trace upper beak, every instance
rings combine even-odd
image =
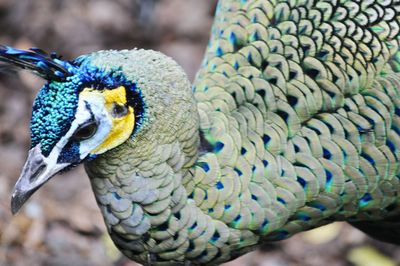
[[[50,160],[41,153],[40,144],[30,150],[27,160],[22,170],[22,172],[15,186],[13,194],[11,200],[11,210],[14,215],[17,212],[30,197],[30,196],[53,176],[62,169],[66,167],[66,164],[57,164],[55,160]]]

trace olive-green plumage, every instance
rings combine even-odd
[[[101,69],[118,68],[140,88],[146,109],[142,126],[129,140],[84,164],[113,241],[123,253],[134,260],[145,264],[170,265],[174,263],[215,264],[230,260],[255,248],[262,242],[285,239],[296,233],[338,220],[350,222],[370,234],[385,241],[400,244],[400,172],[399,168],[400,146],[400,73],[399,33],[400,15],[400,2],[391,0],[337,1],[220,0],[205,58],[191,91],[190,86],[180,67],[170,59],[156,52],[143,50],[98,52],[90,55],[89,63]]]
[[[135,140],[126,143],[87,165],[95,193],[115,243],[128,256],[142,263],[162,263],[169,264],[173,261],[190,261],[194,263],[219,263],[236,257],[256,247],[260,242],[287,238],[294,234],[335,220],[370,221],[379,228],[380,220],[399,214],[400,99],[399,95],[400,75],[395,72],[399,69],[398,40],[400,5],[393,1],[237,1],[221,0],[218,6],[210,42],[202,65],[194,84],[194,98],[197,103],[198,115],[194,112],[189,115],[177,114],[183,108],[193,108],[191,97],[187,95],[177,99],[177,104],[160,107],[157,92],[142,90],[157,97],[150,105],[154,111],[161,110],[163,115],[174,117],[162,118]],[[167,86],[165,94],[180,93],[177,88],[182,85],[187,90],[187,83],[178,81],[176,86]],[[198,148],[200,134],[195,128],[199,123],[207,148]],[[151,82],[164,86],[176,78],[168,76]],[[99,56],[99,64],[109,64]],[[139,138],[146,138],[145,146]],[[175,75],[173,69],[168,74]]]

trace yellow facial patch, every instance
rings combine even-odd
[[[82,91],[80,95],[86,96],[87,93],[93,95],[93,93],[100,95],[104,98],[105,107],[112,120],[112,127],[110,132],[101,144],[97,147],[90,153],[95,154],[100,154],[117,146],[121,144],[129,138],[133,131],[135,123],[135,119],[134,110],[132,107],[127,105],[126,92],[125,87],[121,86],[115,89],[99,91],[87,88]],[[127,111],[121,115],[115,110],[119,110],[122,108]]]

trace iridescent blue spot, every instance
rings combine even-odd
[[[237,168],[235,166],[234,171],[240,176],[242,176],[243,175],[242,171],[241,171]]]
[[[224,209],[227,210],[231,208],[231,206],[232,205],[228,204],[224,206]]]
[[[291,106],[296,106],[296,105],[298,102],[298,98],[294,96],[288,95],[287,98],[288,102],[290,105]]]
[[[269,224],[269,222],[266,218],[261,225],[263,227],[264,227]]]
[[[237,39],[236,38],[236,34],[233,32],[231,32],[229,36],[229,41],[231,44],[235,44]]]
[[[189,200],[190,199],[193,199],[194,195],[194,191],[192,192],[188,195]]]
[[[256,166],[254,164],[252,167],[252,172],[255,172],[256,170]]]
[[[234,69],[237,70],[239,69],[239,65],[237,61],[236,60],[233,66]]]
[[[325,123],[325,124],[329,129],[331,133],[334,133],[335,131],[332,125],[328,123]]]
[[[288,120],[289,114],[285,111],[281,110],[279,110],[276,112],[286,123]]]
[[[344,148],[342,151],[344,162],[347,162],[348,160],[348,155],[345,151]]]
[[[308,214],[304,213],[299,213],[296,215],[297,219],[305,221],[310,221],[311,219],[311,218]]]
[[[218,143],[217,141],[214,147],[214,152],[217,153],[221,151],[224,147],[224,143],[218,141]]]
[[[395,110],[395,114],[398,116],[400,116],[400,108],[396,107]]]
[[[208,211],[208,213],[210,213],[214,212],[214,209],[213,208],[209,208]]]
[[[289,235],[289,233],[285,230],[281,230],[274,232],[268,235],[267,238],[270,240],[282,240],[288,237]]]
[[[368,205],[371,200],[373,199],[370,193],[365,193],[367,194],[363,194],[365,195],[360,199],[359,204],[360,207],[364,207]]]
[[[322,204],[318,202],[312,202],[308,204],[309,206],[314,208],[318,209],[323,212],[324,211],[326,210],[326,207]]]
[[[120,195],[119,195],[115,192],[112,193],[112,194],[114,198],[117,198],[115,199],[120,200],[121,199]]]
[[[297,181],[300,183],[303,188],[306,188],[307,184],[307,182],[301,177],[297,177]]]
[[[188,229],[193,230],[197,227],[197,222],[196,222]]]
[[[223,55],[223,51],[221,47],[217,46],[219,47],[216,49],[216,56],[219,57]]]
[[[247,152],[245,148],[242,147],[241,150],[241,155],[247,154],[245,153]]]
[[[375,121],[369,117],[367,116],[365,116],[365,118],[371,125],[375,125]]]
[[[241,220],[241,216],[239,213],[239,216],[238,214],[234,220],[234,222],[237,222]]]
[[[392,129],[396,132],[397,135],[400,135],[400,129],[394,125],[392,125]]]
[[[223,183],[220,181],[218,181],[215,186],[217,186],[215,187],[219,190],[222,190],[224,187]]]
[[[269,163],[267,160],[263,160],[262,162],[265,168],[266,167],[267,167]]]
[[[318,134],[316,135],[321,135],[321,131],[317,128],[315,128],[311,126],[308,126]]]
[[[283,204],[286,205],[286,201],[282,198],[281,197],[277,197],[277,200]]]
[[[253,62],[252,54],[250,53],[248,53],[247,58],[247,59],[249,62]]]
[[[323,156],[324,158],[329,160],[330,158],[331,160],[332,155],[330,151],[328,149],[324,148],[323,149]]]
[[[218,231],[215,231],[215,232],[212,237],[211,240],[211,241],[215,242],[216,241],[220,238],[220,235]]]
[[[161,225],[157,226],[157,229],[161,231],[165,231],[168,230],[168,223],[166,222],[162,223]]]
[[[258,93],[263,99],[265,97],[266,93],[264,89],[260,89],[256,90],[257,95]]]
[[[205,191],[204,200],[207,200],[208,199],[208,195],[207,191]]]
[[[294,145],[294,149],[296,153],[300,152],[300,148],[296,145]]]
[[[361,156],[365,158],[368,162],[374,165],[375,163],[374,159],[369,155],[365,153],[362,153]]]
[[[178,212],[174,213],[174,217],[179,220],[181,219],[181,214],[179,210]]]
[[[257,201],[258,199],[258,197],[256,195],[252,194],[251,197],[253,200]]]
[[[325,189],[328,190],[331,188],[333,181],[333,176],[331,172],[329,170],[325,169],[326,179]]]
[[[255,30],[251,36],[250,40],[252,41],[256,41],[260,39],[259,33],[256,31]]]
[[[395,153],[396,149],[395,145],[389,140],[388,141],[387,139],[386,144],[393,153]]]
[[[205,172],[207,172],[211,169],[210,168],[207,162],[198,162],[197,165],[202,168]]]
[[[306,31],[307,27],[305,26],[303,26],[299,28],[299,32],[298,33],[299,35],[303,35]]]
[[[270,136],[269,136],[265,134],[264,134],[262,138],[264,145],[267,145],[270,140],[271,140]]]

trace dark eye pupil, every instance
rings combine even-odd
[[[81,140],[87,139],[93,136],[95,133],[97,129],[97,123],[95,122],[91,122],[89,123],[84,125],[79,128],[74,134],[74,139]]]
[[[114,104],[113,109],[113,116],[116,117],[121,117],[125,116],[128,112],[128,108],[124,105]]]

